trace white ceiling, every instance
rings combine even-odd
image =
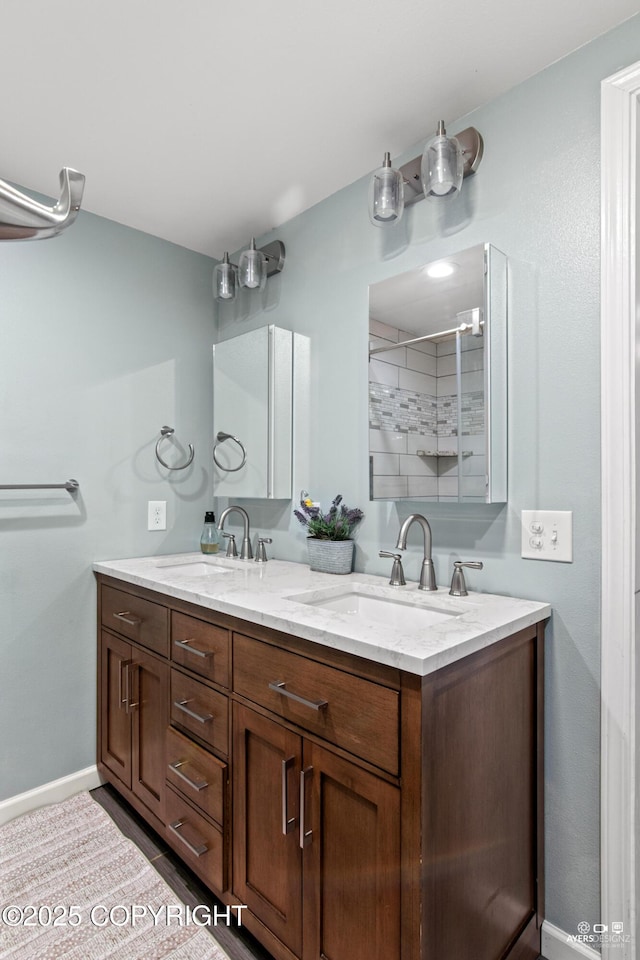
[[[438,119],[457,119],[637,12],[637,0],[477,0],[465,4],[431,0],[287,0],[228,2],[201,0],[2,0],[0,177],[52,196],[58,192],[58,171],[64,164],[80,170],[87,178],[84,209],[217,258],[276,226],[380,165],[385,149],[396,156],[430,134]]]

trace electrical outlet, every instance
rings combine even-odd
[[[153,531],[159,531],[166,530],[166,501],[148,501],[148,530]]]
[[[523,510],[521,514],[521,554],[523,558],[564,562],[572,562],[572,511],[562,511]]]

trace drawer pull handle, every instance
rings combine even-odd
[[[194,642],[192,637],[184,640],[175,640],[173,644],[179,648],[202,658],[209,658],[213,656],[213,651],[202,651],[188,645]]]
[[[280,694],[285,697],[316,711],[324,709],[328,706],[328,700],[310,700],[302,697],[286,689],[285,685],[285,681],[277,681],[268,683],[269,689]]]
[[[170,770],[171,770],[191,787],[199,792],[209,786],[207,781],[203,779],[196,781],[192,779],[179,769],[179,768],[189,761],[179,760],[178,761],[172,762],[168,764]]]
[[[288,771],[295,761],[295,757],[290,757],[282,760],[282,832],[285,836],[295,829],[296,821],[296,817],[288,818]]]
[[[190,709],[186,705],[192,701],[186,699],[174,701],[174,706],[185,714],[203,724],[207,723],[213,720],[215,718],[211,714],[204,716]]]
[[[130,611],[126,610],[119,612],[114,612],[113,616],[118,619],[121,620],[131,626],[138,626],[142,623],[142,619],[131,615]]]
[[[300,812],[299,847],[303,850],[312,842],[313,830],[305,830],[305,790],[307,779],[311,779],[313,771],[313,766],[300,770]]]
[[[169,824],[169,830],[175,834],[180,840],[195,856],[199,857],[208,851],[208,847],[204,841],[197,846],[192,844],[179,832],[184,823],[181,819]]]

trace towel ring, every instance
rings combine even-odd
[[[216,437],[216,442],[213,448],[213,459],[215,464],[222,470],[226,472],[235,472],[241,469],[246,462],[246,451],[244,446],[239,439],[225,432],[219,431]],[[229,439],[235,442],[240,448],[242,452],[242,460],[238,466],[234,467],[227,467],[221,464],[216,457],[216,449],[218,445]]]
[[[159,450],[159,446],[163,439],[171,437],[174,433],[174,429],[165,425],[161,429],[161,435],[156,443],[155,454],[157,459],[166,469],[176,471],[186,469],[192,462],[194,458],[194,448],[192,444],[188,443],[189,451],[189,458],[185,463],[179,466],[171,466],[162,459]]]

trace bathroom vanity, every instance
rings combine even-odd
[[[99,685],[98,765],[100,771],[226,905],[246,905],[241,921],[278,960],[494,960],[538,957],[543,906],[542,837],[542,714],[544,622],[551,612],[546,604],[481,594],[452,599],[443,588],[433,594],[418,593],[415,584],[393,590],[383,578],[356,574],[338,578],[310,572],[305,565],[273,561],[267,564],[185,555],[98,563]]]

